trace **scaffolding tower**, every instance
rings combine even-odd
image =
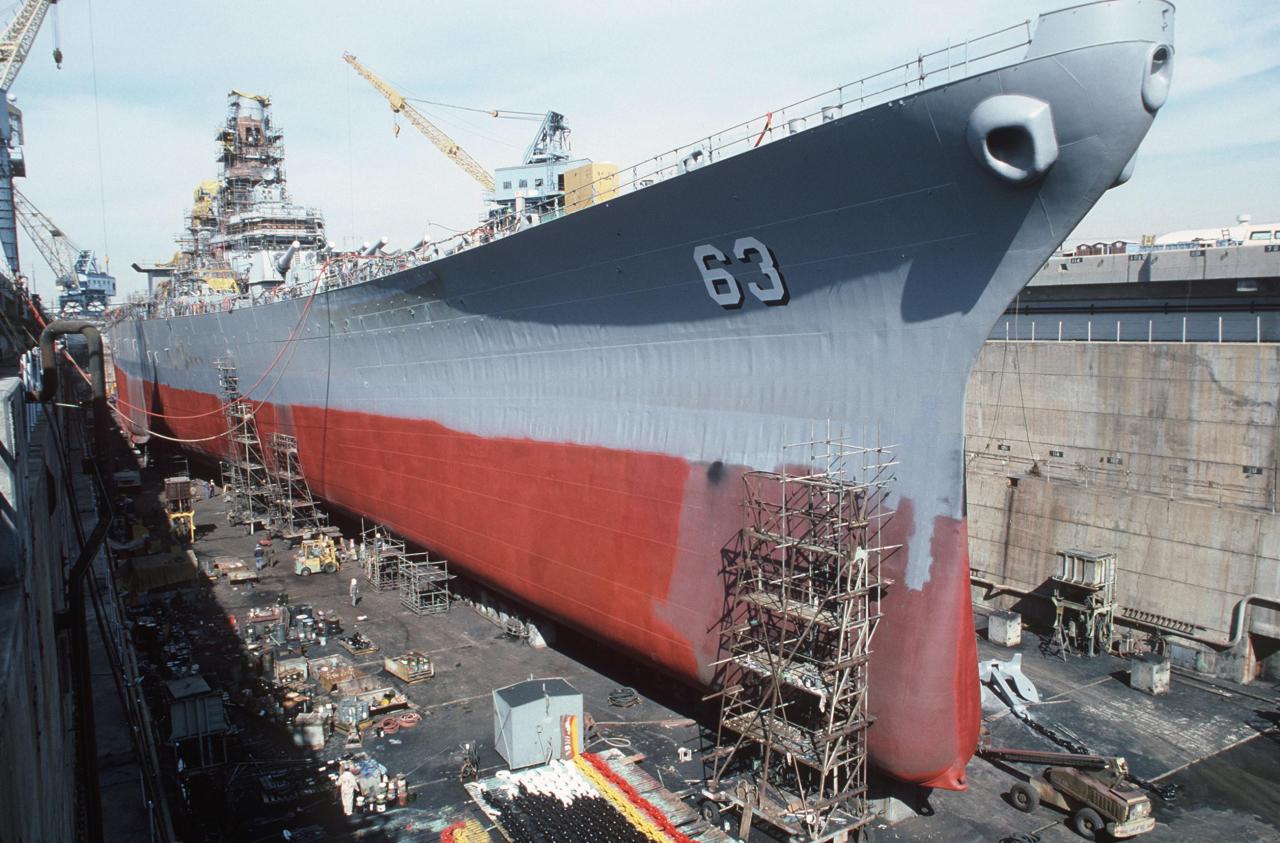
[[[273,502],[274,527],[285,539],[292,540],[320,533],[327,525],[327,517],[314,498],[302,472],[299,460],[297,437],[280,433],[271,433],[268,438],[268,446],[272,457],[273,475],[279,493]]]
[[[431,560],[426,552],[400,555],[397,575],[401,604],[416,614],[435,614],[448,612],[450,597],[449,582],[452,578],[447,569],[447,560]]]
[[[218,359],[215,363],[218,371],[220,387],[228,433],[227,457],[221,464],[223,483],[231,495],[228,517],[234,523],[245,525],[251,535],[258,529],[269,529],[273,512],[275,499],[279,496],[279,487],[273,482],[264,460],[263,451],[257,428],[253,403],[240,394],[237,371],[234,362]]]
[[[744,524],[736,550],[725,560],[728,589],[719,662],[721,710],[714,751],[708,753],[708,795],[719,805],[730,805],[742,811],[741,837],[756,817],[799,840],[842,841],[860,833],[871,820],[867,797],[866,757],[868,662],[878,617],[881,559],[895,547],[882,544],[882,530],[891,514],[885,501],[896,463],[887,448],[864,448],[829,438],[791,447],[806,449],[802,461],[787,459],[783,464],[812,466],[808,474],[752,471],[745,475]]]
[[[404,541],[391,535],[381,524],[365,527],[362,521],[359,559],[370,587],[377,591],[385,591],[398,589],[401,562],[409,555]]]

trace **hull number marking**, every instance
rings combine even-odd
[[[769,306],[786,305],[789,300],[789,292],[770,249],[755,237],[741,237],[734,242],[732,253],[739,263],[756,264],[767,285],[753,278],[745,284],[755,298]],[[727,269],[734,264],[721,250],[709,243],[694,248],[693,259],[701,275],[708,293],[714,302],[726,309],[736,309],[741,307],[744,301],[743,284]]]

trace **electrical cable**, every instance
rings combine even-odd
[[[441,123],[472,134],[489,141],[513,149],[522,149],[523,146],[502,138],[497,137],[478,128],[473,124],[456,117],[448,117],[438,114],[434,114],[419,108],[421,113],[434,123]]]
[[[970,469],[980,456],[989,451],[999,429],[1000,418],[1003,410],[1003,403],[1002,399],[1004,378],[1007,370],[1009,349],[1009,341],[1003,343],[1001,368],[996,381],[996,405],[995,414],[986,443],[982,451],[974,450],[965,464],[965,470]]]
[[[1030,432],[1022,380],[1019,353],[1016,344],[1014,350],[1014,368],[1022,414],[1022,418],[1024,429],[1024,440],[1028,450],[1028,457],[1034,460],[1035,456],[1031,443]],[[1021,290],[1015,299],[1014,328],[1014,336],[1016,341],[1018,336],[1018,319],[1021,309]]]
[[[426,224],[427,227],[434,227],[439,228],[454,234],[464,234],[475,229],[457,229],[434,222],[428,221]]]
[[[94,31],[92,2],[88,2],[87,10],[91,63],[91,73],[94,102],[94,107],[96,142],[98,163],[98,175],[100,195],[100,205],[103,235],[103,253],[106,258],[107,268],[109,272],[109,244],[107,228],[107,218],[105,200],[105,183],[103,159],[101,126],[98,85],[96,70],[96,51]]]
[[[23,297],[27,304],[36,321],[40,326],[42,330],[47,326],[47,322],[35,306],[30,296],[23,290]],[[64,345],[61,350],[62,354],[80,375],[87,384],[92,382],[91,377],[84,371],[70,354]],[[28,336],[32,341],[34,345],[38,345],[39,341],[35,338],[30,336],[28,331]]]
[[[315,299],[325,272],[334,259],[330,258],[318,270],[310,292],[298,319],[285,342],[267,367],[253,384],[242,393],[242,397],[246,399],[265,379],[278,363],[286,350],[290,348],[296,339],[299,330],[303,324]],[[150,417],[171,420],[184,420],[207,417],[224,411],[229,404],[220,403],[219,407],[209,411],[189,415],[165,414],[132,405],[117,396],[117,402],[128,409],[141,412]]]
[[[256,402],[257,406],[253,408],[253,413],[248,414],[242,422],[217,434],[200,438],[186,438],[172,437],[157,432],[145,425],[125,418],[113,404],[111,408],[121,421],[126,421],[130,427],[142,427],[148,437],[153,435],[160,439],[180,444],[196,444],[215,440],[232,434],[246,426],[253,417],[267,402],[281,382],[289,364],[292,360],[292,353],[287,360],[264,397]],[[221,406],[222,411],[230,406],[230,402]],[[255,403],[249,399],[242,398],[251,403]],[[312,297],[316,292],[313,287]],[[285,347],[290,347],[287,342]],[[276,361],[272,362],[273,367]]]
[[[545,118],[545,113],[507,109],[487,109],[440,102],[418,97],[404,96],[404,100],[435,106],[483,114],[496,118],[528,120],[541,120]],[[402,86],[400,90],[405,90]]]
[[[353,122],[351,108],[351,84],[350,75],[346,74],[345,98],[347,122],[348,172],[348,195],[351,237],[358,230],[356,226],[356,212],[354,186]]]

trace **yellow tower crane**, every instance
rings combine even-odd
[[[62,61],[62,52],[60,48],[56,18],[57,0],[26,0],[20,3],[12,19],[0,34],[0,90],[9,90],[23,64],[40,28],[47,11],[53,6],[55,14],[55,37],[54,60],[60,69]]]
[[[344,53],[343,58],[361,76],[386,97],[394,113],[401,114],[420,131],[443,153],[489,191],[495,190],[495,182],[492,175],[455,142],[406,101],[402,95],[362,64],[351,53]]]

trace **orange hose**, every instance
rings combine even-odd
[[[752,147],[754,148],[758,147],[764,138],[771,126],[773,114],[773,111],[767,112],[765,124]]]

